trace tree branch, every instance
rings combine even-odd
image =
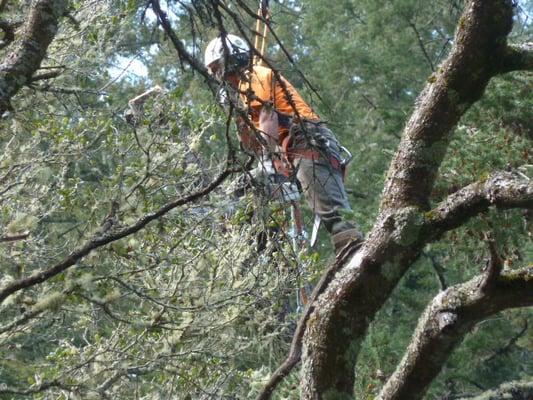
[[[441,292],[442,291],[448,288],[448,284],[447,284],[445,276],[445,272],[443,266],[440,264],[435,255],[429,252],[423,252],[422,254],[427,258],[429,259],[437,277],[439,282],[440,288]]]
[[[490,79],[497,74],[498,65],[507,48],[506,38],[512,27],[513,5],[511,0],[470,0],[466,5],[455,36],[453,49],[448,58],[428,80],[427,84],[417,101],[417,106],[406,126],[397,153],[390,166],[381,203],[381,209],[405,206],[427,207],[429,198],[438,170],[452,137],[453,128],[469,107],[481,97]]]
[[[320,280],[314,288],[302,315],[299,320],[293,337],[288,357],[284,361],[271,376],[269,380],[265,385],[257,397],[257,400],[268,400],[276,388],[298,363],[301,359],[302,343],[302,339],[305,332],[306,324],[311,314],[314,310],[315,301],[322,293],[333,278],[335,274],[351,255],[362,245],[359,241],[358,243],[347,246],[339,255],[336,261],[322,276]]]
[[[422,316],[409,346],[402,360],[379,394],[377,399],[382,400],[418,399],[422,398],[432,380],[434,379],[451,353],[462,341],[464,337],[476,323],[504,309],[529,306],[533,305],[533,265],[520,270],[509,271],[495,277],[490,270],[485,274],[478,276],[465,283],[451,287],[435,297]],[[493,284],[486,287],[487,275],[491,275]]]
[[[36,82],[40,80],[46,80],[54,78],[59,76],[64,72],[59,70],[54,70],[56,71],[52,71],[44,73],[33,75],[30,80],[30,84]]]
[[[472,217],[478,215],[492,206],[503,209],[508,208],[533,208],[533,181],[525,176],[517,172],[507,172],[499,171],[493,173],[486,179],[469,185],[452,194],[433,209],[425,214],[426,219],[423,234],[428,236],[428,241],[434,241],[445,232],[456,228]]]
[[[506,49],[504,56],[501,60],[501,65],[499,69],[499,73],[505,73],[520,70],[533,71],[533,42],[528,42],[520,44],[513,45],[509,45]]]
[[[192,194],[180,198],[163,206],[156,211],[146,215],[133,224],[115,231],[100,236],[96,235],[83,245],[72,252],[62,261],[50,268],[36,272],[25,278],[10,283],[0,289],[0,304],[10,295],[16,292],[43,282],[61,273],[76,263],[92,251],[96,249],[135,233],[142,229],[151,222],[161,217],[176,207],[192,202],[210,193],[222,183],[226,177],[235,171],[228,166],[208,185],[202,189]]]
[[[71,391],[72,387],[65,385],[57,380],[53,380],[51,381],[42,383],[33,387],[24,389],[14,388],[10,388],[6,386],[0,385],[0,394],[6,394],[27,395],[34,394],[42,392],[50,388],[54,388],[55,387],[60,388],[64,390]]]
[[[6,47],[15,40],[15,30],[24,23],[21,21],[9,21],[0,19],[0,30],[4,31],[4,36],[0,43],[0,50]]]
[[[404,130],[399,148],[390,166],[381,201],[379,214],[373,228],[363,246],[339,271],[319,299],[308,321],[303,341],[302,358],[302,399],[311,400],[337,396],[351,398],[354,385],[354,369],[360,347],[370,323],[407,269],[418,258],[427,239],[422,236],[428,223],[422,212],[429,209],[429,196],[452,137],[453,128],[469,107],[481,97],[490,79],[497,74],[499,58],[506,48],[506,38],[512,27],[513,17],[513,2],[509,0],[469,0],[466,4],[454,40],[454,46],[448,58],[429,79]]]
[[[11,108],[10,103],[11,98],[19,91],[21,87],[30,82],[32,76],[39,67],[46,54],[48,47],[55,36],[58,29],[59,20],[66,10],[68,4],[68,0],[38,0],[31,9],[30,13],[24,25],[22,37],[13,50],[3,61],[0,65],[0,116],[6,111]]]
[[[418,44],[432,72],[435,72],[435,67],[427,51],[423,41],[420,33],[417,28],[415,23],[411,21],[410,17],[405,16],[405,18],[408,24],[413,30],[417,39]]]
[[[184,45],[176,35],[172,28],[165,12],[161,8],[158,0],[150,0],[150,3],[154,12],[158,18],[159,23],[172,43],[179,56],[180,62],[184,61],[203,76],[209,85],[217,85],[217,84],[213,77],[210,75],[205,67],[187,51]]]
[[[513,382],[509,382],[502,384],[499,388],[488,391],[473,397],[463,398],[457,400],[500,400],[504,399],[523,400],[529,400],[533,398],[533,382],[515,381]]]
[[[22,240],[23,240],[30,236],[30,232],[26,232],[22,233],[14,235],[5,235],[1,237],[0,238],[0,242],[10,242]]]
[[[485,278],[481,286],[482,290],[489,290],[495,284],[496,284],[500,276],[503,266],[503,262],[498,252],[495,241],[492,235],[486,235],[485,241],[486,241],[489,248],[490,259],[489,260],[486,273]]]

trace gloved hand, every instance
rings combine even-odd
[[[263,191],[266,196],[270,192],[268,188],[271,180],[269,177],[277,175],[271,160],[268,158],[263,158],[256,167],[232,181],[226,190],[226,193],[231,196],[240,197],[244,196],[245,192],[255,187]]]
[[[263,158],[258,165],[258,166],[251,170],[245,175],[240,176],[231,183],[226,191],[227,194],[237,197],[242,197],[246,191],[255,188],[259,190],[262,196],[273,201],[285,202],[296,201],[300,199],[300,195],[298,187],[296,183],[291,181],[284,175],[277,173],[270,158]]]
[[[291,181],[283,175],[279,174],[275,174],[268,177],[268,184],[267,186],[269,199],[280,202],[284,203],[294,201],[298,201],[300,198],[300,193],[298,187],[296,183]]]

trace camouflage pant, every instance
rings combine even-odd
[[[320,216],[327,230],[332,234],[354,228],[355,225],[343,219],[341,210],[351,210],[343,181],[342,172],[332,167],[331,162],[332,157],[340,160],[341,150],[340,146],[334,135],[324,123],[304,122],[303,127],[295,124],[291,129],[291,134],[294,138],[291,150],[311,149],[319,153],[321,157],[317,160],[296,157],[293,163],[296,171],[296,175],[311,209]]]

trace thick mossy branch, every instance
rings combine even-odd
[[[533,398],[533,381],[528,382],[520,381],[514,381],[502,384],[499,388],[488,391],[475,396],[471,396],[459,399],[457,400],[500,400],[504,399],[521,400],[529,400]]]
[[[474,324],[504,309],[533,305],[533,266],[519,270],[506,272],[496,277],[491,277],[491,285],[487,286],[487,274],[491,274],[492,270],[465,283],[451,287],[437,295],[422,316],[409,346],[402,360],[381,391],[377,399],[382,400],[418,399],[422,398],[432,380],[436,377],[451,353],[462,341]]]
[[[13,49],[0,64],[0,115],[11,108],[10,103],[11,98],[19,91],[21,87],[30,82],[31,78],[40,65],[46,54],[48,47],[57,33],[60,18],[64,15],[68,4],[68,0],[38,0],[33,6],[30,11],[23,28],[23,32],[20,39],[14,42]]]
[[[438,169],[446,152],[452,136],[454,126],[471,105],[481,97],[491,77],[498,73],[502,57],[507,51],[506,38],[512,27],[513,7],[511,0],[491,0],[487,1],[471,0],[467,4],[459,23],[458,29],[454,40],[455,44],[449,57],[428,80],[425,88],[418,98],[417,105],[402,134],[402,139],[395,157],[391,163],[381,203],[382,210],[399,206],[415,205],[421,208],[427,207],[429,195],[434,184]]]
[[[492,173],[487,179],[469,185],[452,194],[433,209],[425,213],[425,221],[423,233],[430,241],[435,240],[448,230],[454,229],[463,224],[470,218],[475,216],[492,206],[503,209],[510,208],[533,208],[533,181],[518,172],[500,172]]]
[[[428,220],[423,213],[429,209],[429,199],[439,168],[448,148],[455,125],[470,106],[481,97],[490,79],[497,74],[501,57],[507,50],[507,36],[511,29],[513,20],[513,2],[509,0],[469,0],[459,23],[452,50],[448,58],[429,80],[403,133],[401,142],[389,170],[381,201],[379,216],[363,247],[336,275],[334,279],[318,300],[314,312],[309,318],[303,341],[302,364],[302,399],[353,398],[354,370],[360,345],[375,314],[384,303],[409,266],[418,258],[425,243],[424,233],[438,237],[438,233],[428,232]],[[493,191],[485,199],[485,206],[499,203],[501,194]],[[442,231],[448,218],[437,217]],[[465,220],[454,219],[455,226],[461,225]],[[435,219],[432,227],[438,232],[439,225]]]
[[[511,45],[507,47],[504,57],[502,57],[499,72],[503,73],[520,70],[533,71],[533,42],[529,42],[521,44]]]

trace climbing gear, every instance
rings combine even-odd
[[[306,121],[302,123],[293,123],[287,135],[283,135],[281,142],[281,150],[282,156],[289,166],[292,166],[297,158],[302,158],[314,161],[320,161],[327,162],[335,170],[339,171],[344,178],[347,165],[353,157],[351,153],[343,146],[337,143],[333,146],[332,142],[317,128],[321,125],[326,125],[320,121]],[[340,155],[345,153],[345,156]]]
[[[268,23],[270,19],[269,8],[269,0],[259,0],[259,7],[257,13],[256,25],[254,35],[255,35],[254,42],[254,48],[257,50],[258,49],[259,54],[254,55],[253,60],[253,65],[264,65],[263,57],[265,53],[267,43]]]
[[[265,157],[257,168],[254,168],[251,173],[262,190],[263,195],[268,199],[283,204],[296,202],[300,200],[301,196],[296,182],[281,174],[277,171],[271,159]],[[255,171],[261,171],[258,173]]]
[[[312,232],[309,244],[311,248],[315,245],[318,235],[318,231],[320,227],[321,223],[321,219],[320,215],[316,214],[315,213]]]
[[[214,76],[217,80],[222,81],[229,73],[236,72],[246,67],[249,63],[250,53],[250,49],[246,41],[236,35],[230,34],[216,38],[211,41],[206,48],[204,56],[204,63],[210,74]]]

